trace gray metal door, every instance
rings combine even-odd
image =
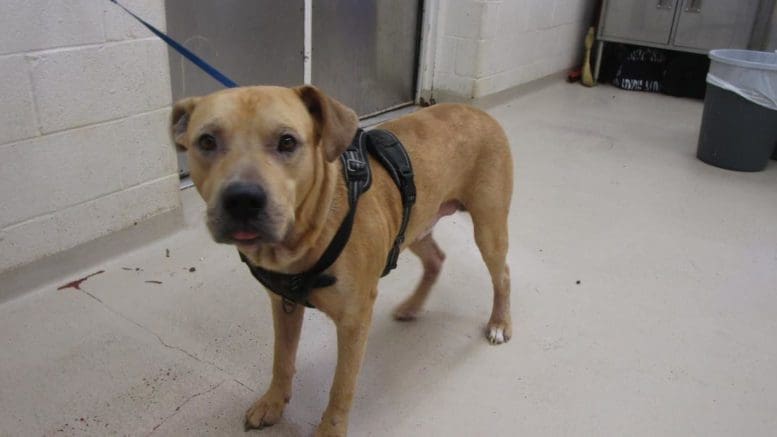
[[[602,26],[602,36],[609,39],[639,42],[650,42],[658,44],[667,44],[669,41],[677,4],[679,0],[605,0]]]
[[[165,0],[168,33],[240,85],[252,85],[261,84],[291,86],[302,84],[304,72],[303,61],[304,33],[304,0],[274,1],[270,0]],[[224,87],[171,49],[169,51],[172,91],[174,100],[189,96],[204,95]],[[185,156],[179,153],[179,166],[182,176],[188,173]]]
[[[673,43],[678,46],[706,50],[720,48],[747,48],[750,38],[758,7],[758,0],[682,0],[683,4],[680,13]]]
[[[304,1],[300,0],[288,0],[284,1],[266,0],[166,0],[167,27],[169,34],[224,73],[240,85],[254,85],[261,84],[291,86],[303,83]],[[224,87],[172,50],[170,54],[171,79],[174,99],[189,96],[206,94]]]
[[[419,40],[420,0],[328,0],[313,2],[312,25],[312,83],[352,108],[362,117],[414,102]]]

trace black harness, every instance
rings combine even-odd
[[[316,264],[308,270],[300,273],[290,274],[271,271],[251,264],[244,255],[240,253],[241,260],[246,263],[254,277],[268,289],[282,297],[285,303],[297,303],[312,307],[307,298],[313,289],[327,287],[335,284],[337,280],[334,276],[324,273],[337,259],[349,240],[359,199],[371,186],[372,174],[368,159],[368,151],[385,168],[399,189],[402,198],[403,215],[398,234],[388,255],[382,277],[395,268],[416,195],[411,162],[403,145],[391,132],[384,130],[373,130],[366,132],[359,128],[352,142],[341,156],[344,177],[348,190],[349,211],[332,240]]]

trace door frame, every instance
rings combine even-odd
[[[446,3],[439,0],[420,0],[419,3],[421,20],[419,20],[420,26],[418,33],[419,44],[417,68],[417,74],[415,97],[415,103],[424,106],[434,103],[433,95],[434,83],[434,73],[436,61],[436,52],[441,36],[439,32],[440,27],[439,22],[439,17],[443,16]]]

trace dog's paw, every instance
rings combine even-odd
[[[414,320],[418,317],[419,310],[412,305],[402,304],[395,309],[393,313],[394,319],[398,321],[410,321]]]
[[[512,334],[511,326],[510,322],[490,322],[486,329],[486,337],[491,344],[496,345],[506,343],[510,338]]]
[[[345,421],[337,418],[329,417],[325,413],[320,424],[317,428],[314,435],[316,437],[345,437],[347,434],[347,427]]]
[[[247,410],[245,417],[245,430],[256,429],[260,429],[271,426],[279,421],[283,413],[285,406],[288,401],[287,397],[274,395],[268,391],[268,392],[254,403],[252,407]]]

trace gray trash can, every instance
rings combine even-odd
[[[707,78],[707,89],[697,152],[697,157],[708,164],[727,169],[742,171],[760,171],[766,167],[777,146],[777,53],[724,49],[710,51],[711,66]]]

